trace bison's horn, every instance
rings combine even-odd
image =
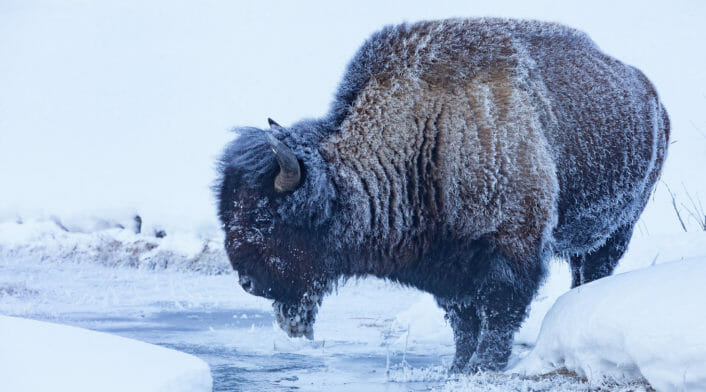
[[[267,134],[267,135],[270,146],[275,154],[280,167],[279,174],[276,176],[274,184],[276,191],[282,193],[293,191],[299,184],[301,177],[299,162],[294,154],[289,148],[270,133]]]
[[[268,123],[271,128],[281,128],[281,127],[276,121],[271,118],[268,118]]]

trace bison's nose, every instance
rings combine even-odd
[[[253,283],[251,279],[247,276],[240,276],[239,278],[239,282],[243,289],[247,292],[252,293],[253,289]]]

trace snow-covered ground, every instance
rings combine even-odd
[[[658,391],[706,391],[706,318],[703,313],[706,296],[706,286],[702,283],[706,273],[706,257],[702,255],[608,277],[585,285],[561,296],[545,318],[537,343],[532,352],[517,365],[513,371],[529,374],[547,373],[563,366],[594,383],[607,379],[618,382],[630,381],[644,377]],[[706,235],[699,239],[706,240]]]
[[[114,335],[58,324],[0,315],[0,376],[3,391],[92,391],[197,392],[211,391],[212,383],[210,369],[205,362],[191,355]]]
[[[194,354],[210,364],[216,391],[229,391],[251,386],[260,390],[280,390],[296,387],[308,390],[532,390],[589,391],[601,386],[617,391],[646,390],[649,381],[660,390],[695,390],[704,377],[706,353],[704,319],[698,311],[703,305],[703,287],[698,282],[706,273],[706,232],[697,232],[666,237],[636,238],[619,269],[623,274],[569,292],[556,303],[542,327],[544,316],[558,298],[570,289],[567,264],[559,260],[552,262],[551,275],[532,305],[531,316],[518,333],[511,363],[518,374],[486,374],[451,378],[445,373],[454,351],[451,330],[430,295],[373,279],[347,282],[324,301],[315,329],[315,340],[289,339],[275,323],[270,302],[243,292],[222,253],[199,259],[204,243],[219,241],[181,233],[182,246],[147,234],[134,234],[128,229],[107,229],[85,232],[67,232],[52,221],[30,221],[22,223],[8,222],[0,225],[0,313],[62,323],[117,334]],[[104,255],[106,243],[114,249],[130,249],[131,263],[118,263]],[[166,253],[173,263],[156,263],[149,260]],[[155,244],[151,247],[134,245],[142,242]]]

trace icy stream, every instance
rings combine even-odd
[[[301,339],[290,340],[276,325],[269,303],[244,293],[237,285],[234,275],[203,275],[195,273],[166,271],[147,271],[122,267],[116,268],[67,262],[25,260],[21,261],[0,260],[0,313],[57,322],[116,334],[194,354],[208,362],[212,371],[215,391],[259,390],[274,391],[300,389],[316,391],[343,390],[391,391],[422,390],[443,386],[446,381],[445,368],[453,353],[449,329],[433,336],[431,341],[417,340],[407,326],[401,327],[398,315],[418,302],[425,294],[375,281],[352,282],[327,301],[321,311],[314,342]],[[449,340],[437,348],[436,343],[445,333]],[[429,316],[444,327],[440,313]]]
[[[192,309],[181,311],[164,311],[141,317],[109,317],[99,314],[75,314],[64,320],[64,322],[133,338],[172,348],[195,355],[207,361],[211,367],[214,380],[214,391],[230,391],[245,390],[274,391],[300,389],[319,391],[330,390],[333,386],[337,390],[368,390],[373,391],[426,390],[431,387],[443,385],[444,381],[440,375],[435,381],[409,382],[394,382],[385,372],[387,358],[386,354],[374,354],[346,353],[346,347],[356,342],[338,342],[328,349],[322,341],[312,342],[312,352],[301,353],[284,349],[279,351],[274,343],[271,352],[260,352],[244,345],[233,346],[228,335],[251,335],[253,342],[261,338],[254,330],[271,331],[274,318],[270,313],[255,311],[241,312],[239,316],[231,310]],[[408,354],[405,361],[413,368],[425,368],[438,363],[439,357],[435,355],[424,355]],[[399,367],[403,353],[390,353],[390,361],[397,369],[392,371],[392,376],[401,376],[404,372]]]
[[[107,332],[183,351],[204,359],[211,367],[215,391],[277,391],[296,390],[319,391],[423,391],[428,390],[501,391],[522,390],[545,391],[590,391],[595,389],[575,378],[559,375],[537,379],[491,374],[450,378],[445,371],[453,355],[452,334],[441,313],[427,294],[375,280],[350,282],[324,301],[315,330],[315,340],[290,339],[277,327],[269,302],[246,294],[235,283],[235,275],[207,275],[188,272],[156,271],[68,262],[0,259],[0,313],[56,322]],[[518,352],[525,352],[528,347],[517,345]]]

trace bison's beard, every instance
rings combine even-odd
[[[321,295],[305,294],[299,301],[292,304],[275,301],[273,304],[275,315],[280,327],[291,337],[304,337],[313,341],[313,326],[319,305],[321,304]]]

